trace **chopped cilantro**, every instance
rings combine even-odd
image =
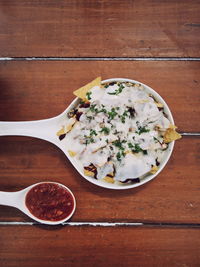
[[[96,136],[97,134],[95,130],[91,129],[90,130],[90,136],[94,136],[92,135]]]
[[[143,152],[144,156],[145,155],[147,154],[147,150],[143,150],[139,145],[140,144],[134,144],[133,146],[133,144],[129,142],[128,145],[128,146],[132,151],[132,152],[136,153]]]
[[[90,105],[90,109],[89,107],[90,111],[95,112],[96,108],[96,104],[94,104]]]
[[[143,150],[143,154],[145,155],[149,154],[147,152],[147,150]]]
[[[90,123],[92,119],[93,119],[95,118],[91,116],[86,116],[86,117],[89,121]]]
[[[118,161],[121,161],[122,157],[125,157],[125,154],[122,150],[120,153],[119,151],[116,155]]]
[[[125,148],[121,145],[126,142],[125,140],[121,141],[119,140],[117,140],[111,143],[119,149],[123,151],[124,151]],[[125,141],[125,142],[124,143],[124,141]]]
[[[102,109],[98,109],[96,104],[92,104],[90,107],[90,111],[97,113],[102,113],[100,112],[107,113],[107,111],[102,104]]]
[[[140,144],[134,144],[133,148],[132,149],[133,152],[136,153],[143,152],[143,149],[138,145]]]
[[[107,113],[107,110],[104,108],[103,107],[100,111],[99,109],[97,113],[102,113],[100,112]]]
[[[128,147],[131,148],[133,148],[133,145],[130,143],[128,143]]]
[[[108,135],[110,133],[110,129],[106,127],[103,127],[100,132],[106,134],[104,135]]]
[[[121,161],[121,153],[119,151],[116,155],[118,161]]]
[[[108,93],[110,92],[107,93],[111,95],[116,95],[120,94],[125,87],[121,84],[120,84],[118,88],[119,89],[117,89],[113,92]]]
[[[91,143],[94,143],[95,142],[93,138],[94,137],[84,135],[85,139],[85,144],[87,145]]]
[[[115,108],[112,108],[110,112],[107,113],[109,117],[109,119],[115,119],[113,118],[117,115],[117,111],[116,113]]]
[[[128,111],[124,111],[124,112],[121,116],[121,122],[124,123],[125,123],[125,120],[128,115]]]
[[[88,100],[91,100],[91,96],[92,92],[87,92],[86,95]]]
[[[139,126],[138,129],[138,131],[136,133],[140,134],[139,135],[143,133],[149,132],[151,130],[144,127]]]
[[[106,88],[110,87],[109,86],[109,84],[107,84],[103,87]]]

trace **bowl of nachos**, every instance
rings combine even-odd
[[[74,166],[85,179],[92,183],[105,188],[114,189],[127,189],[137,187],[148,182],[154,178],[160,173],[167,163],[172,153],[174,145],[174,141],[182,137],[176,131],[176,127],[170,110],[168,106],[161,96],[154,90],[148,86],[135,80],[122,78],[115,78],[103,80],[99,77],[88,84],[75,91],[74,94],[77,97],[72,108],[69,109],[66,114],[66,123],[58,129],[57,135],[68,151],[68,157]]]

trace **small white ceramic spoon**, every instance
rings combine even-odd
[[[70,189],[63,185],[58,183],[52,182],[42,182],[40,183],[34,184],[22,190],[15,192],[8,192],[0,191],[0,205],[12,206],[20,210],[28,216],[36,221],[41,223],[44,224],[53,225],[57,225],[62,223],[67,220],[72,216],[74,212],[76,207],[76,203],[75,198],[73,194]],[[60,186],[65,188],[71,195],[73,199],[74,205],[72,212],[65,218],[61,220],[57,221],[54,221],[42,220],[34,216],[29,210],[26,205],[26,196],[29,191],[35,186],[43,183],[53,183]]]

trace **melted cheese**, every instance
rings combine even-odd
[[[156,165],[156,160],[161,161],[164,153],[163,148],[163,137],[162,132],[170,127],[170,122],[158,108],[157,103],[145,91],[142,86],[134,85],[130,86],[125,83],[109,85],[106,89],[96,86],[91,89],[90,107],[86,108],[78,108],[78,111],[82,113],[78,122],[74,126],[68,134],[68,138],[61,141],[65,143],[67,149],[74,152],[74,157],[80,162],[83,167],[93,164],[97,170],[97,179],[104,179],[110,173],[114,173],[114,181],[119,181],[123,182],[127,179],[140,177],[150,172],[152,167]]]

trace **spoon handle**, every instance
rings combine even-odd
[[[0,205],[12,206],[13,207],[18,207],[19,201],[19,193],[17,192],[6,192],[0,191]]]
[[[56,135],[56,129],[55,125],[54,120],[53,118],[49,119],[31,121],[13,122],[7,122],[1,121],[0,124],[0,136],[14,135],[21,136],[27,136],[34,137],[46,140],[54,143],[54,139]]]

